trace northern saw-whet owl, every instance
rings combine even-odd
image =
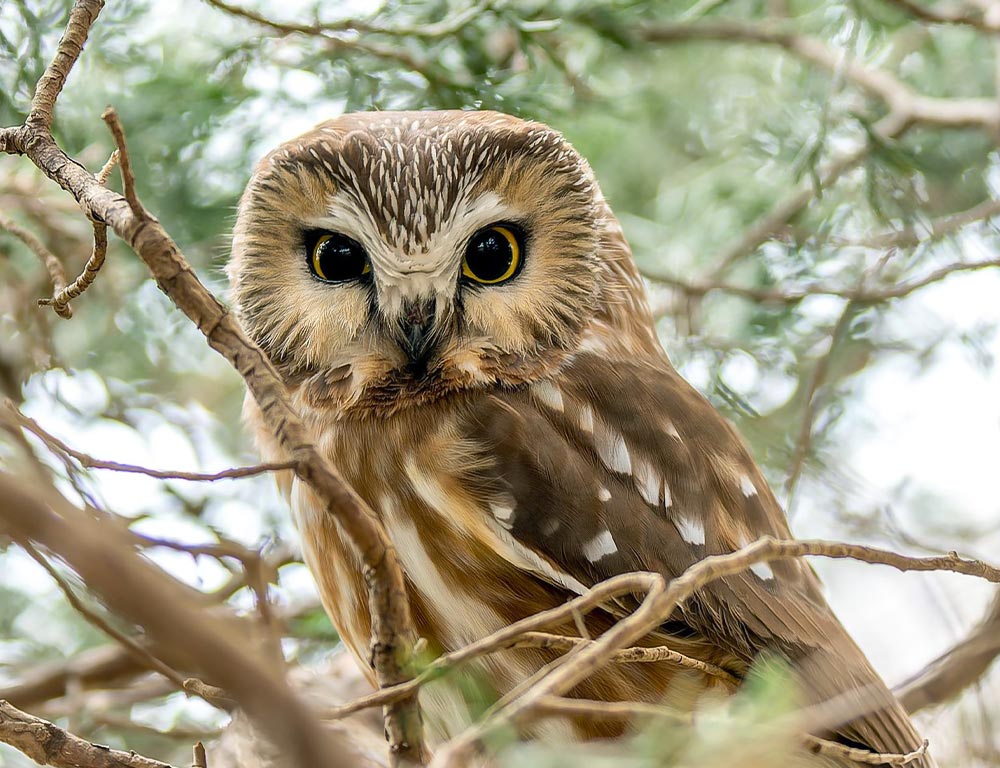
[[[243,196],[235,229],[230,273],[240,322],[278,367],[317,444],[380,518],[402,562],[417,630],[435,652],[454,650],[528,615],[556,606],[601,580],[629,571],[656,571],[670,580],[707,555],[731,552],[762,536],[792,537],[781,508],[734,428],[672,368],[657,339],[642,284],[627,243],[586,162],[554,129],[501,114],[455,111],[348,114],[322,125],[270,153],[258,166]],[[781,560],[714,582],[686,601],[646,644],[663,645],[744,676],[763,652],[782,657],[796,671],[805,703],[857,699],[860,714],[824,734],[850,745],[894,753],[914,751],[921,741],[907,716],[830,610],[811,567],[799,560]],[[304,553],[332,622],[366,671],[371,624],[360,562],[308,486],[289,475],[280,481],[300,529]],[[667,702],[688,706],[717,680],[662,662],[609,666],[576,687],[571,695],[596,700]],[[485,682],[501,696],[555,657],[551,651],[521,647],[478,661]],[[460,727],[461,715],[445,694],[424,693],[421,700],[428,719],[444,729]],[[266,460],[287,459],[262,423],[251,398],[245,412]],[[562,730],[577,739],[617,735],[620,724],[569,721]],[[588,631],[595,637],[620,618],[620,606],[609,605],[586,616]],[[577,635],[573,624],[554,630]],[[929,756],[911,764],[930,767]]]

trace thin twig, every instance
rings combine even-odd
[[[64,290],[66,286],[65,272],[62,264],[59,260],[35,234],[0,212],[0,229],[5,230],[23,242],[39,259],[48,271],[53,287],[54,294]],[[67,319],[72,318],[72,312],[67,306],[56,310],[60,317]]]
[[[310,24],[277,21],[249,9],[219,0],[205,0],[207,4],[233,16],[248,20],[286,34],[301,34],[313,36],[323,36],[328,33],[353,32],[400,37],[410,37],[426,39],[436,39],[449,36],[460,30],[472,20],[491,9],[494,2],[478,2],[469,7],[439,21],[421,25],[384,26],[360,19],[350,18],[334,22],[318,22]]]
[[[689,296],[698,297],[717,291],[763,304],[787,305],[796,304],[811,296],[834,296],[865,304],[869,304],[906,297],[915,292],[957,273],[1000,267],[1000,257],[977,261],[960,261],[947,264],[920,277],[882,288],[859,287],[842,287],[818,285],[780,290],[744,287],[720,282],[694,283],[672,276],[644,273],[650,280],[676,289]]]
[[[208,768],[208,764],[206,750],[204,744],[199,741],[193,747],[193,755],[192,768]]]
[[[37,303],[41,306],[51,306],[56,313],[62,317],[70,317],[72,312],[69,306],[69,302],[80,295],[89,288],[94,281],[105,260],[108,246],[107,228],[104,223],[93,221],[94,241],[92,253],[87,262],[83,271],[71,284],[56,292],[52,298],[39,299]]]
[[[820,389],[827,377],[835,353],[848,334],[851,324],[861,307],[855,300],[849,300],[845,305],[831,331],[829,347],[823,355],[817,360],[809,378],[801,422],[784,485],[785,506],[791,516],[794,505],[795,493],[806,461],[812,448],[812,430],[820,405],[818,394]]]
[[[124,131],[117,113],[112,107],[108,107],[102,114],[102,119],[106,123],[114,138],[117,148],[119,164],[122,178],[124,195],[134,216],[140,220],[149,217],[138,198],[135,188],[135,177],[132,169],[130,156],[128,152]]]
[[[931,7],[915,0],[885,0],[890,3],[902,9],[911,15],[923,21],[936,24],[957,25],[964,25],[973,27],[983,31],[995,33],[1000,32],[1000,26],[981,16],[972,14],[961,10],[952,10],[935,6]]]
[[[548,696],[561,696],[591,674],[608,663],[613,652],[639,639],[660,625],[683,601],[710,582],[739,572],[759,563],[776,559],[817,556],[884,564],[905,571],[946,570],[982,578],[1000,584],[1000,569],[980,561],[960,557],[954,552],[942,556],[912,557],[887,550],[859,545],[817,540],[791,541],[765,537],[733,553],[706,557],[672,580],[666,590],[659,590],[648,581],[649,591],[637,611],[578,652],[570,662],[559,666],[521,695],[503,700],[480,720],[439,750],[432,765],[441,768],[464,765],[471,751],[494,729],[508,723],[515,724],[531,716],[536,701]],[[594,588],[615,583],[615,578]]]
[[[89,469],[99,469],[126,473],[139,474],[159,479],[180,480],[198,482],[212,482],[223,479],[236,479],[250,477],[266,473],[294,469],[294,462],[268,463],[243,467],[231,468],[212,473],[199,473],[176,470],[158,470],[136,465],[98,459],[75,449],[45,430],[34,420],[22,413],[8,400],[4,403],[10,420],[39,438],[46,446],[74,459],[83,467]]]
[[[94,242],[92,253],[80,275],[69,285],[61,290],[57,290],[52,298],[39,300],[38,304],[42,306],[51,305],[56,313],[65,317],[64,310],[68,311],[70,317],[69,301],[79,296],[91,286],[105,261],[108,247],[107,226],[103,221],[93,220]],[[95,177],[102,185],[106,184],[108,179],[120,156],[119,150],[115,148],[108,160]]]

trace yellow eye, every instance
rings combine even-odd
[[[370,263],[363,247],[353,239],[338,233],[326,233],[318,236],[311,245],[309,263],[312,274],[321,280],[327,282],[341,282],[359,278],[371,271]]]
[[[495,224],[481,230],[474,235],[469,242],[463,262],[462,271],[464,276],[480,284],[493,285],[505,282],[517,273],[521,264],[522,246],[518,235],[507,226]]]

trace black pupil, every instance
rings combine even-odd
[[[315,257],[321,271],[320,278],[330,281],[339,281],[357,278],[363,274],[366,266],[366,258],[363,248],[357,243],[343,236],[334,235],[329,237],[317,246],[319,251]]]
[[[511,265],[514,255],[510,244],[505,236],[494,230],[486,230],[475,235],[469,245],[466,257],[466,261],[470,271],[479,279],[485,281],[499,280],[506,274]]]

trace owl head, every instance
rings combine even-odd
[[[240,321],[309,405],[334,407],[340,411],[401,408],[467,389],[517,385],[550,376],[581,344],[595,319],[614,326],[608,310],[638,284],[630,258],[585,161],[555,130],[493,112],[353,113],[325,123],[267,155],[255,171],[239,206],[229,270]]]

